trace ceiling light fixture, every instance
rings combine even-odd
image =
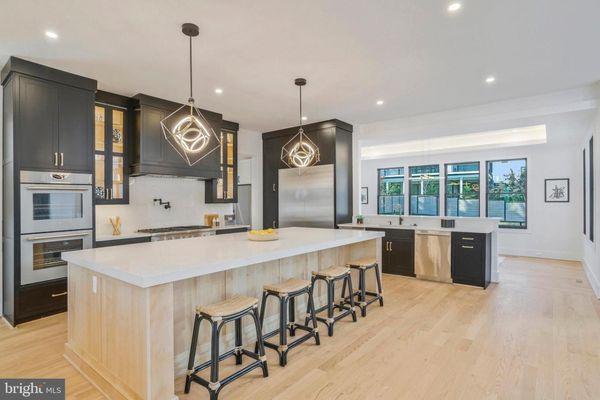
[[[485,80],[485,81],[487,84],[491,84],[495,82],[496,80],[497,79],[493,76],[488,76]]]
[[[58,34],[52,31],[45,31],[45,36],[51,39],[56,39],[58,38]]]
[[[302,121],[306,121],[308,119],[307,116],[302,116]]]
[[[189,63],[190,95],[187,102],[187,105],[183,105],[165,118],[160,121],[161,127],[165,138],[190,167],[214,151],[221,147],[221,141],[200,111],[194,104],[193,91],[192,54],[192,38],[198,36],[199,30],[197,25],[190,23],[186,23],[182,25],[182,33],[189,37]]]
[[[382,100],[377,100],[376,103],[378,105],[383,105],[384,103],[384,101]]]
[[[462,7],[462,4],[459,2],[454,2],[450,4],[449,3],[447,10],[452,13],[459,11]]]
[[[223,89],[219,88],[216,88],[214,92],[217,94],[221,94],[223,93]]]
[[[292,137],[289,141],[282,146],[281,153],[281,159],[289,168],[302,168],[314,165],[320,161],[320,154],[319,149],[315,143],[304,133],[302,122],[304,118],[302,115],[302,86],[306,85],[307,81],[303,78],[297,78],[294,83],[299,87],[299,105],[300,127],[297,134]]]

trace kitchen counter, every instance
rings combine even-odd
[[[62,256],[68,263],[68,341],[65,346],[65,357],[110,398],[129,399],[175,399],[175,380],[185,375],[196,306],[209,304],[239,295],[261,298],[264,285],[292,278],[309,279],[313,270],[321,270],[334,265],[344,265],[354,259],[372,257],[381,265],[382,232],[354,230],[303,228],[279,228],[279,240],[264,242],[249,241],[246,232],[91,249],[66,253]],[[278,309],[268,306],[263,327],[265,332],[275,329],[278,321]],[[198,342],[199,359],[208,358],[210,336],[202,334]],[[253,326],[245,319],[242,323],[246,345],[252,338]],[[227,329],[222,338],[224,349],[234,345],[232,330]],[[304,296],[296,300],[296,313],[301,316],[307,310]],[[325,290],[318,290],[314,292],[316,304],[324,302]],[[375,291],[374,277],[370,273],[366,283],[367,290]]]
[[[366,224],[348,223],[337,225],[341,228],[350,229],[363,229],[367,228],[386,229],[400,229],[422,231],[454,232],[486,233],[491,233],[497,230],[497,227],[486,226],[462,228],[448,228],[436,227],[404,225],[372,224],[364,223]]]
[[[116,236],[112,235],[96,235],[96,242],[109,241],[113,240],[128,239],[148,237],[152,237],[152,233],[131,232]],[[246,228],[250,229],[250,225],[233,224],[235,225],[226,225],[218,227],[205,228],[197,231],[203,232],[218,231],[234,229]]]

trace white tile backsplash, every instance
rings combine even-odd
[[[112,227],[109,221],[110,216],[120,216],[122,223],[122,233],[125,234],[134,232],[141,228],[204,224],[204,214],[211,213],[221,214],[221,221],[224,214],[231,214],[233,210],[233,204],[205,204],[205,183],[194,179],[148,176],[130,177],[130,202],[126,205],[96,205],[96,235],[111,235]],[[153,198],[159,198],[170,202],[171,208],[167,210],[163,206],[154,205]]]

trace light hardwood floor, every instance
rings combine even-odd
[[[320,348],[309,341],[290,353],[288,367],[278,367],[274,351],[268,350],[270,377],[264,380],[257,370],[233,383],[221,391],[220,399],[567,399],[600,399],[600,302],[594,295],[579,263],[526,258],[506,257],[501,267],[501,285],[490,285],[487,290],[429,282],[394,276],[384,276],[385,307],[371,306],[367,317],[354,324],[348,321],[337,323],[334,338],[323,336]],[[62,358],[66,334],[66,313],[22,325],[18,329],[0,326],[0,377],[63,377],[67,379],[68,399],[102,399],[102,395]],[[180,399],[208,399],[207,391],[194,384],[189,396],[180,395]],[[231,372],[233,360],[224,363],[223,373]],[[177,382],[177,390],[182,389],[182,382]]]

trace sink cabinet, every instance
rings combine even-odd
[[[395,229],[381,229],[367,228],[367,230],[377,231],[381,231],[385,232],[385,236],[382,240],[382,272],[385,273],[415,277],[414,262],[415,264],[415,234],[414,230]]]
[[[452,282],[457,283],[478,286],[485,288],[489,285],[491,278],[491,234],[459,232],[452,232],[451,270],[452,274]]]

